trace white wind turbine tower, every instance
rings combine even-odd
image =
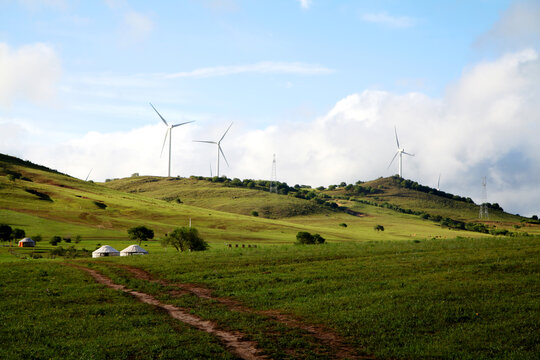
[[[400,147],[399,141],[398,139],[397,130],[395,126],[395,134],[397,146],[397,150],[388,167],[389,168],[392,164],[396,157],[399,155],[399,176],[402,177],[402,155],[405,154],[410,156],[414,156],[414,154],[407,153],[404,149]]]
[[[172,133],[172,129],[179,126],[194,122],[195,121],[190,121],[172,125],[173,124],[169,125],[162,115],[158,112],[156,108],[150,103],[150,104],[154,110],[158,115],[166,126],[167,126],[167,130],[165,136],[164,141],[161,152],[161,156],[163,152],[167,139],[168,136],[169,138],[169,151],[168,170],[168,177],[170,177],[171,163],[171,153]]]
[[[222,149],[220,144],[223,139],[233,124],[232,122],[222,136],[217,142],[213,141],[206,141],[194,140],[194,142],[208,143],[217,145],[217,177],[221,176],[220,175],[220,152],[223,157],[228,166],[229,166],[228,162]]]

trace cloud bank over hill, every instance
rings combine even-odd
[[[531,214],[537,211],[540,195],[536,188],[540,175],[540,120],[540,60],[536,50],[526,50],[506,54],[493,61],[486,61],[467,68],[459,79],[449,86],[443,98],[435,98],[419,93],[398,94],[384,91],[367,90],[344,97],[325,115],[310,122],[287,123],[253,130],[246,124],[235,124],[222,144],[231,166],[227,168],[222,161],[222,174],[243,178],[270,178],[272,153],[277,154],[279,180],[294,184],[327,185],[344,181],[368,180],[397,173],[397,162],[387,168],[396,150],[394,131],[396,125],[401,146],[417,156],[403,158],[403,176],[434,187],[441,173],[441,189],[479,199],[482,176],[488,176],[488,201],[500,203],[507,210]],[[0,126],[7,131],[16,132],[20,138],[19,155],[82,178],[93,168],[92,178],[99,180],[107,178],[128,176],[133,173],[166,175],[167,151],[159,159],[165,128],[156,117],[156,124],[126,132],[106,133],[91,132],[82,137],[51,146],[43,144],[31,147],[24,146],[36,136],[49,138],[54,135],[34,134],[22,131],[18,123],[6,121]],[[196,122],[173,130],[173,174],[210,176],[210,165],[215,176],[216,158],[214,146],[196,143],[191,140],[218,140],[229,124],[221,122],[208,125]]]

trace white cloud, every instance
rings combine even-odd
[[[301,7],[304,9],[309,9],[311,5],[312,1],[310,0],[298,0],[298,3],[299,1]]]
[[[38,44],[26,45],[13,50],[6,43],[0,43],[0,105],[8,105],[18,99],[28,100],[39,103],[47,103],[53,99],[56,91],[56,85],[59,80],[61,73],[61,69],[60,62],[53,48],[48,45],[39,43]]]
[[[378,24],[391,27],[398,28],[405,28],[412,27],[416,24],[416,20],[410,17],[404,16],[396,16],[390,15],[385,12],[379,13],[367,13],[362,15],[361,19],[367,22]]]
[[[334,72],[334,70],[319,65],[309,64],[298,62],[277,62],[265,61],[252,64],[229,66],[219,66],[196,69],[191,71],[174,73],[165,75],[166,78],[174,78],[197,77],[201,78],[206,77],[212,77],[232,75],[244,73],[280,73],[304,75],[309,75],[328,74]]]

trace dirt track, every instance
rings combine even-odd
[[[312,336],[332,349],[332,357],[336,359],[375,359],[371,356],[359,356],[354,348],[347,344],[343,338],[330,330],[320,326],[307,324],[289,315],[281,313],[273,310],[263,311],[256,310],[249,308],[238,301],[233,299],[213,296],[211,290],[198,285],[183,283],[171,283],[165,280],[153,278],[151,274],[141,269],[125,265],[115,265],[130,272],[135,278],[158,283],[165,286],[172,286],[180,289],[171,295],[182,295],[187,292],[195,295],[201,298],[214,300],[228,307],[230,310],[257,314],[265,316],[290,327],[301,329],[308,332]]]
[[[237,332],[231,332],[219,329],[216,324],[210,321],[204,320],[170,304],[165,304],[148,294],[128,289],[125,286],[115,283],[109,278],[92,269],[72,264],[67,265],[75,267],[88,273],[98,282],[116,290],[122,291],[132,295],[142,302],[156,306],[167,311],[170,316],[194,327],[198,329],[214,335],[220,339],[235,355],[243,359],[252,360],[267,359],[266,356],[260,355],[261,351],[256,346],[254,342],[243,340],[244,335]]]

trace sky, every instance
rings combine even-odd
[[[415,156],[403,156],[403,177],[436,188],[439,177],[441,190],[482,201],[482,178],[487,178],[487,202],[500,204],[506,211],[527,216],[540,213],[540,0],[401,1],[327,0],[212,0],[138,1],[0,0],[0,152],[50,167],[75,177],[97,181],[138,174],[167,176],[167,145],[162,153],[167,128],[148,103],[152,103],[169,124],[196,121],[172,129],[171,176],[216,175],[216,146],[192,140],[218,141],[232,123],[221,145],[230,166],[220,161],[220,174],[233,178],[270,179],[275,153],[278,181],[315,186],[371,180],[398,173],[398,162],[389,163],[396,152],[395,128],[402,148]]]

